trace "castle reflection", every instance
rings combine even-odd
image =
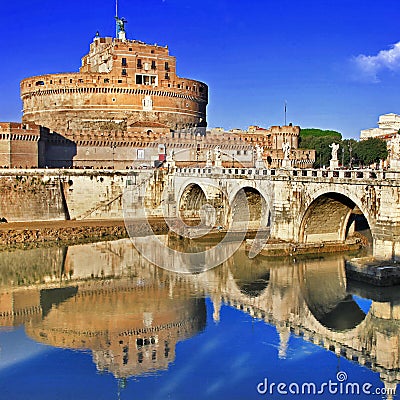
[[[178,274],[158,268],[140,257],[128,239],[73,246],[64,249],[56,248],[25,251],[4,252],[0,254],[0,325],[15,326],[23,324],[28,335],[35,340],[55,347],[90,350],[98,370],[111,372],[115,377],[124,378],[167,369],[175,359],[175,348],[177,343],[199,334],[206,326],[206,296],[213,301],[213,320],[219,321],[221,304],[227,304],[266,322],[276,327],[280,338],[278,356],[285,359],[290,335],[295,335],[379,373],[386,387],[395,387],[399,381],[400,296],[396,290],[387,289],[381,290],[346,281],[344,256],[284,261],[272,261],[262,257],[249,259],[242,249],[217,268],[196,274]],[[369,309],[359,302],[360,298],[370,299]]]

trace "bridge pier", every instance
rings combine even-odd
[[[387,223],[385,224],[380,224],[374,237],[373,248],[373,256],[378,260],[389,260],[400,261],[400,227],[394,227],[392,223]]]

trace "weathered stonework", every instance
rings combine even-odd
[[[272,238],[298,243],[342,242],[353,233],[360,217],[372,233],[374,257],[381,259],[400,260],[400,178],[396,172],[366,170],[362,171],[288,170],[229,168],[222,167],[217,171],[213,168],[199,168],[177,169],[172,173],[165,170],[137,171],[133,174],[129,171],[71,170],[45,170],[39,171],[4,170],[0,172],[0,181],[2,188],[0,215],[10,221],[26,221],[64,219],[114,219],[146,217],[179,217],[185,219],[204,217],[208,224],[228,228],[233,223],[255,229],[270,227]],[[246,197],[238,195],[242,189]],[[147,207],[147,214],[143,214],[143,207]]]
[[[249,202],[250,215],[260,213],[255,208],[261,208],[263,200],[268,205],[263,217],[264,221],[270,220],[271,238],[297,243],[342,242],[352,233],[358,216],[364,216],[372,235],[374,256],[378,259],[400,260],[400,180],[398,174],[394,172],[359,171],[295,170],[252,170],[225,168],[217,175],[206,169],[178,169],[166,189],[171,188],[169,211],[171,216],[189,212],[190,204],[196,204],[187,193],[187,188],[199,188],[190,192],[199,198],[198,192],[203,192],[206,198],[205,203],[212,204],[212,197],[220,196],[226,200],[223,206],[224,213],[219,222],[228,228],[232,223],[232,211],[237,205],[237,195],[241,189],[256,191],[259,195],[258,204]],[[213,188],[214,194],[210,197],[208,188]],[[262,223],[260,227],[267,227],[267,223]],[[254,218],[249,223],[257,222]]]
[[[90,52],[82,58],[82,66],[79,73],[50,74],[24,79],[21,83],[21,96],[24,108],[23,122],[42,125],[69,138],[75,132],[101,132],[106,135],[115,131],[126,131],[130,124],[141,121],[162,123],[170,129],[179,130],[206,126],[206,108],[208,101],[208,87],[202,82],[181,78],[176,75],[176,58],[170,55],[167,47],[146,44],[136,40],[126,40],[96,37],[90,47]]]

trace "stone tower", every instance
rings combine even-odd
[[[82,64],[79,72],[50,74],[27,78],[21,82],[21,96],[23,103],[23,123],[33,123],[46,127],[67,137],[77,132],[97,132],[126,131],[131,123],[157,123],[174,130],[194,130],[206,127],[206,107],[208,103],[208,88],[206,84],[190,79],[180,78],[176,73],[176,58],[170,55],[167,46],[150,45],[140,41],[126,39],[125,24],[126,20],[116,16],[117,38],[96,36],[90,46],[89,53],[82,58]]]

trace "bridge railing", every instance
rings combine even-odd
[[[245,168],[216,168],[212,167],[202,168],[197,167],[195,168],[176,168],[175,173],[182,175],[198,176],[217,175],[235,176],[259,178],[271,176],[285,176],[317,178],[344,179],[354,180],[361,179],[383,180],[386,179],[400,180],[400,171],[388,170],[356,169],[351,170],[345,169],[337,169],[333,170],[327,169],[267,169]]]

